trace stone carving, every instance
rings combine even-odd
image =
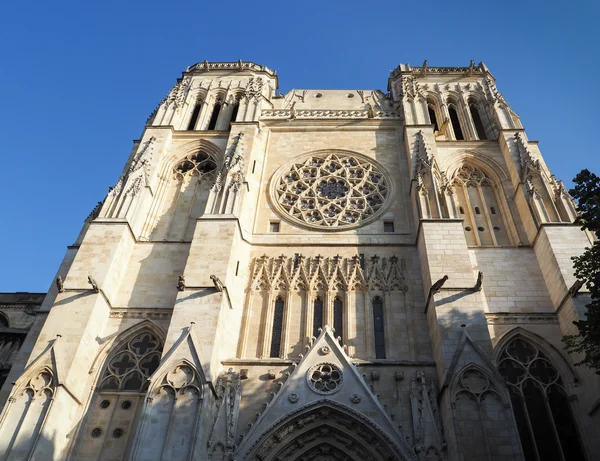
[[[299,394],[294,392],[289,394],[288,399],[289,402],[294,404],[298,402],[299,400]]]
[[[210,275],[210,278],[212,281],[216,290],[219,292],[223,292],[225,288],[223,284],[220,279],[216,276],[214,275]]]
[[[350,398],[351,403],[356,404],[360,403],[362,399],[361,395],[356,393],[354,394],[352,394]]]
[[[91,222],[98,217],[102,208],[104,202],[100,200],[95,206],[88,216],[86,217],[85,222]]]
[[[94,278],[90,275],[88,275],[88,279],[87,277],[88,282],[91,286],[93,291],[96,293],[100,292],[99,291],[99,287],[97,283]]]
[[[163,320],[167,320],[171,318],[171,310],[162,310],[156,313],[154,308],[149,313],[148,309],[137,309],[127,308],[117,309],[113,308],[109,314],[109,318],[130,319],[144,319]]]
[[[411,382],[410,397],[411,401],[413,424],[415,436],[415,445],[414,449],[418,456],[418,459],[429,460],[426,454],[432,452],[441,453],[446,444],[444,437],[443,430],[440,422],[437,401],[437,393],[434,381],[428,380],[423,370],[418,370]],[[443,459],[441,457],[432,459]]]
[[[375,290],[392,291],[397,290],[405,292],[409,289],[406,284],[406,264],[404,260],[394,256],[381,258],[376,255],[367,262],[362,263],[359,255],[349,258],[338,256],[327,258],[320,255],[306,258],[302,254],[291,257],[281,256],[274,258],[265,255],[254,259],[251,283],[251,290],[305,290],[309,291],[328,290]]]
[[[543,314],[510,313],[488,313],[486,316],[487,323],[492,325],[513,324],[558,324],[558,319],[555,313]]]
[[[333,153],[328,155],[312,156],[285,169],[273,178],[272,199],[279,211],[296,223],[313,228],[339,230],[356,227],[374,219],[383,212],[390,193],[391,181],[384,172],[383,168],[362,157],[343,153]]]
[[[117,352],[110,360],[99,386],[100,391],[116,392],[125,391],[145,392],[147,384],[147,380],[158,367],[160,360],[160,356],[162,349],[162,345],[158,338],[149,332],[145,332],[136,336],[121,347]]]
[[[182,274],[178,277],[178,281],[177,286],[178,291],[184,291],[186,286],[185,283],[185,278]]]
[[[328,355],[331,351],[329,347],[328,346],[324,346],[319,349],[320,356],[321,355]]]
[[[205,61],[197,63],[187,68],[185,72],[208,72],[212,70],[248,70],[256,72],[264,72],[271,76],[275,76],[276,72],[267,67],[250,62],[209,62],[205,60]]]
[[[320,363],[310,368],[307,373],[307,381],[311,389],[315,392],[321,394],[331,394],[339,391],[343,383],[343,373],[336,364],[329,363]]]
[[[59,293],[63,293],[65,291],[64,289],[64,285],[62,277],[59,275],[57,275],[56,279],[56,283],[57,289]]]
[[[183,179],[190,175],[197,175],[201,177],[208,176],[212,176],[217,167],[216,163],[209,155],[202,151],[198,152],[187,156],[175,165],[173,172],[176,179]]]
[[[373,118],[398,119],[402,117],[400,111],[390,110],[372,110],[371,117],[369,110],[317,110],[303,109],[299,110],[295,109],[274,109],[261,111],[261,119],[288,119],[292,118],[305,119],[364,119]]]

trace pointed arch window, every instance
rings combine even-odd
[[[222,101],[221,99],[217,99],[214,105],[212,114],[209,123],[207,130],[215,130],[221,109],[222,109]]]
[[[434,125],[434,132],[440,131],[439,130],[439,126],[436,114],[436,108],[434,103],[428,100],[427,103],[428,113],[430,121],[430,123]]]
[[[372,304],[373,306],[373,322],[374,328],[375,350],[375,355],[377,359],[386,359],[384,323],[384,309],[382,297],[376,296],[373,300]]]
[[[236,121],[239,110],[241,98],[241,95],[237,95],[235,99],[235,101],[233,105],[231,115],[229,129],[231,129],[231,123]]]
[[[335,297],[333,304],[333,310],[334,318],[333,325],[335,332],[336,337],[340,337],[343,338],[343,316],[344,318],[343,311],[343,300],[339,297]]]
[[[282,298],[278,297],[275,302],[274,310],[273,327],[271,340],[270,351],[269,357],[279,357],[280,355],[282,334],[283,326],[284,306],[284,302]]]
[[[163,346],[162,341],[151,331],[143,331],[121,345],[110,356],[100,378],[96,393],[90,404],[80,440],[80,451],[92,452],[96,454],[96,459],[128,459],[131,440],[136,429],[137,417],[140,413],[150,377],[159,366]]]
[[[511,241],[508,230],[506,219],[502,213],[500,197],[490,177],[478,168],[470,165],[463,165],[454,178],[456,205],[460,212],[460,217],[464,219],[465,236],[469,246],[485,246],[510,245]]]
[[[581,444],[576,424],[562,378],[558,370],[544,354],[537,347],[521,338],[516,338],[509,342],[500,356],[498,369],[508,385],[514,413],[526,461],[546,460],[551,461],[564,461],[572,459],[586,460]]]
[[[324,312],[323,307],[323,301],[320,297],[316,297],[313,303],[313,331],[312,335],[317,338],[319,334],[319,330],[323,325],[323,316]]]
[[[464,136],[462,131],[458,114],[456,107],[451,103],[448,108],[450,119],[456,140],[464,140]]]
[[[469,100],[469,107],[475,128],[477,133],[478,139],[483,140],[487,140],[485,129],[479,112],[478,105],[474,100]]]
[[[203,101],[198,101],[195,106],[193,111],[188,125],[187,130],[194,130],[202,109]]]

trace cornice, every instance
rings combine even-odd
[[[206,60],[205,61],[197,63],[187,67],[183,74],[195,74],[215,72],[223,71],[230,72],[234,71],[237,72],[242,72],[246,71],[254,73],[261,73],[275,79],[278,85],[278,79],[277,72],[268,68],[268,67],[251,62],[250,61],[246,62],[239,60],[236,62],[210,62]]]

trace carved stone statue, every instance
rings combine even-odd
[[[181,275],[178,277],[178,281],[177,286],[178,291],[184,291],[185,289],[185,279],[183,275]]]
[[[216,275],[210,275],[210,279],[212,280],[215,287],[218,292],[223,292],[225,287],[224,286],[220,280]]]
[[[97,283],[90,274],[89,276],[88,274],[88,283],[91,285],[94,292],[97,293],[99,292],[99,288]]]
[[[56,278],[56,285],[59,293],[61,293],[65,291],[64,289],[64,285],[62,277],[59,274]]]
[[[440,279],[432,285],[431,290],[431,294],[435,294],[439,292],[449,277],[446,274],[444,277]]]

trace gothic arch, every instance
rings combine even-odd
[[[549,358],[552,363],[559,371],[563,378],[566,389],[570,392],[574,392],[576,384],[580,379],[575,369],[569,363],[566,357],[554,346],[538,335],[521,327],[515,327],[502,335],[494,347],[494,353],[497,364],[500,356],[511,341],[515,339],[520,338],[527,342],[530,342]]]
[[[203,371],[186,359],[181,359],[167,366],[163,362],[163,366],[152,376],[142,414],[141,420],[132,452],[131,459],[142,459],[146,461],[166,459],[189,459],[194,451],[200,416],[208,386]]]
[[[503,337],[496,347],[496,354],[498,358],[498,369],[504,378],[511,397],[512,405],[523,451],[527,460],[542,459],[546,460],[585,459],[584,449],[578,427],[581,427],[580,413],[574,409],[578,404],[572,399],[574,383],[565,382],[566,375],[561,372],[561,368],[570,370],[563,357],[539,336],[518,327]]]
[[[474,363],[465,365],[455,376],[451,388],[451,397],[452,415],[456,431],[453,435],[456,439],[460,458],[466,461],[478,461],[482,459],[494,459],[507,454],[502,451],[509,447],[514,450],[517,441],[516,434],[512,429],[514,425],[514,421],[510,407],[510,400],[505,388],[490,371]],[[494,439],[493,444],[487,442]]]
[[[508,178],[505,172],[498,163],[482,154],[466,151],[454,155],[445,161],[449,184],[454,185],[454,193],[455,207],[459,212],[459,217],[465,220],[465,233],[469,245],[473,246],[508,245],[515,245],[519,240],[505,187]],[[475,172],[479,178],[475,183],[471,181],[466,182],[459,177],[469,170]]]
[[[204,214],[211,194],[210,190],[223,166],[224,154],[215,144],[202,138],[201,140],[187,143],[177,149],[164,160],[160,168],[159,180],[154,197],[141,236],[146,239],[179,241],[184,240],[191,240],[196,219]]]
[[[164,344],[166,337],[166,333],[160,326],[148,319],[145,319],[140,322],[119,333],[109,341],[102,345],[100,350],[96,356],[89,371],[90,374],[95,373],[94,379],[97,379],[98,371],[103,368],[106,361],[111,352],[117,349],[143,331],[150,331]]]
[[[46,417],[53,403],[56,390],[58,383],[53,369],[48,365],[42,365],[31,369],[20,377],[3,412],[0,421],[0,445],[3,449],[7,459],[30,459],[44,449],[38,449],[38,440],[45,431]]]
[[[365,416],[339,403],[329,400],[320,400],[290,413],[276,422],[253,442],[245,453],[239,453],[240,458],[248,461],[285,459],[290,461],[312,459],[309,455],[327,453],[335,459],[349,459],[353,460],[378,459],[404,461],[409,459],[401,455],[404,451],[379,427]]]
[[[104,346],[96,358],[90,371],[93,376],[94,387],[86,406],[86,412],[81,421],[74,449],[75,457],[84,447],[100,459],[108,458],[121,459],[130,451],[148,384],[148,379],[154,372],[160,363],[165,337],[164,331],[151,321],[145,320],[122,332]]]

